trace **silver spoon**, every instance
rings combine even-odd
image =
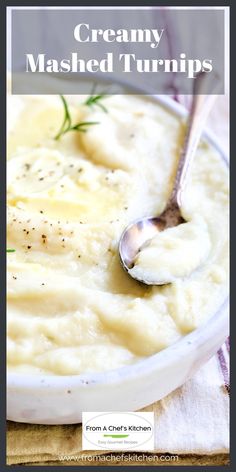
[[[161,231],[181,224],[186,222],[181,213],[182,199],[183,193],[189,174],[190,165],[194,156],[205,122],[214,102],[216,95],[204,95],[200,93],[204,91],[204,85],[207,73],[201,72],[195,79],[191,109],[189,114],[184,145],[179,160],[172,192],[164,210],[159,216],[144,217],[131,223],[124,231],[121,236],[119,244],[119,253],[122,266],[132,277],[139,281],[148,285],[163,285],[171,282],[167,280],[143,280],[137,275],[134,276],[130,271],[135,265],[135,259],[138,253],[144,245]]]

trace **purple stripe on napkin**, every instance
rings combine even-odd
[[[168,56],[171,60],[175,57],[174,50],[174,45],[176,44],[176,40],[177,40],[176,34],[174,34],[175,29],[174,28],[170,21],[170,17],[167,13],[165,7],[161,7],[161,13],[163,21],[165,26],[165,30],[167,42]],[[172,72],[170,75],[170,80],[167,86],[166,87],[166,92],[169,93],[173,94],[173,98],[177,101],[179,101],[178,98],[179,91],[175,83],[175,74]]]
[[[226,347],[228,354],[230,351],[230,338],[228,337],[225,342]]]
[[[217,353],[218,358],[222,374],[226,391],[227,391],[229,395],[230,392],[229,377],[229,372],[224,354],[223,349],[224,348],[220,348]]]

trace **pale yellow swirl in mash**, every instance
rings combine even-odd
[[[57,141],[54,139],[63,119],[62,105],[58,96],[10,96],[8,100],[8,248],[14,248],[16,252],[7,254],[8,268],[8,366],[10,371],[64,375],[109,370],[133,363],[165,348],[193,330],[211,316],[223,301],[227,292],[228,188],[226,167],[217,152],[205,143],[201,143],[197,151],[183,205],[183,215],[189,223],[185,251],[179,253],[175,263],[169,258],[170,266],[178,276],[172,284],[161,287],[147,287],[131,279],[121,267],[117,249],[120,236],[126,225],[133,220],[142,216],[158,214],[162,211],[169,195],[183,136],[183,124],[164,109],[147,98],[120,95],[106,98],[107,114],[98,108],[91,109],[83,104],[85,97],[67,97],[73,121],[98,121],[98,125],[91,126],[86,133],[70,132]],[[199,268],[195,265],[196,252],[201,255]],[[164,246],[159,255],[165,262]],[[150,261],[155,269],[155,260],[151,257]]]

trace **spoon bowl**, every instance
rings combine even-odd
[[[133,222],[125,229],[120,238],[119,247],[120,260],[124,269],[133,277],[130,271],[133,267],[135,263],[135,258],[144,246],[148,245],[149,241],[160,232],[170,227],[186,222],[178,211],[174,208],[169,207],[158,217],[154,217],[152,216],[139,219]],[[148,279],[145,280],[136,275],[135,279],[148,285],[164,285],[170,282],[165,280],[152,281]]]

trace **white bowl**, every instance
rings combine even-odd
[[[67,376],[49,376],[9,373],[7,377],[7,418],[14,421],[41,424],[71,424],[81,422],[83,411],[134,411],[146,406],[162,398],[181,385],[194,374],[197,369],[215,354],[226,338],[229,330],[228,298],[218,310],[216,314],[194,331],[166,349],[133,365],[102,373]],[[173,113],[179,116],[184,116],[187,112],[182,106],[165,96],[152,96],[153,99]],[[207,131],[204,136],[219,152],[226,165],[228,165],[228,161],[213,135]]]

